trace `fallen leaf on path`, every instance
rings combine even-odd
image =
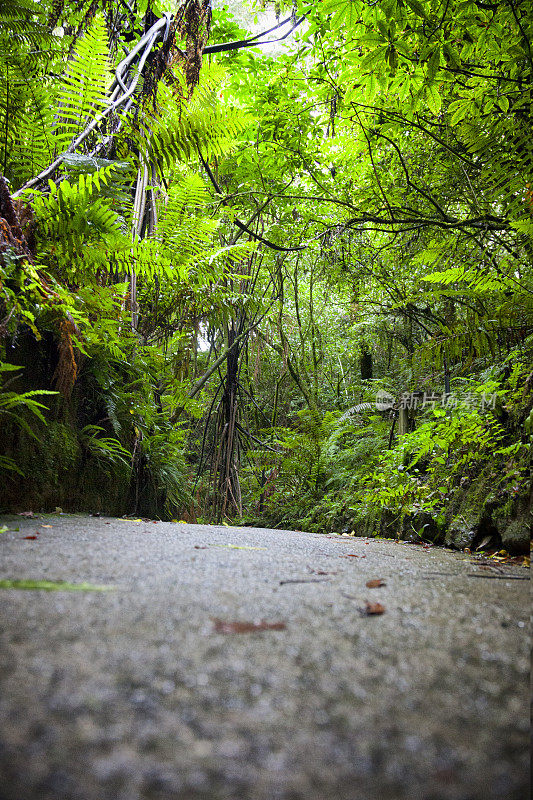
[[[28,540],[36,540],[38,537],[38,535],[29,535],[24,537],[23,538],[23,539]]]
[[[348,558],[352,558],[350,557],[357,558],[366,558],[366,555],[349,554],[345,554],[339,557]]]
[[[365,603],[364,614],[368,616],[373,615],[382,615],[385,611],[385,607],[381,604],[376,602],[372,603],[366,601]]]
[[[26,511],[24,512],[19,512],[18,515],[24,517],[29,518],[33,518],[34,516],[34,512],[32,511]]]
[[[229,621],[222,620],[218,618],[211,618],[214,624],[215,633],[229,634],[236,633],[236,634],[249,633],[271,630],[286,630],[286,623],[280,622],[269,623],[263,620],[257,623],[253,622]]]
[[[214,544],[210,546],[219,547],[232,549],[249,550],[268,550],[264,547],[246,546],[241,546],[230,544]]]
[[[199,545],[195,545],[194,548],[195,549],[208,549],[209,546],[207,545],[203,546]]]
[[[51,528],[54,526],[50,525],[44,524],[41,526],[44,528]]]
[[[38,590],[53,591],[96,591],[101,592],[110,591],[115,587],[107,586],[99,586],[86,583],[74,584],[64,581],[36,580],[16,580],[4,579],[0,581],[0,589]]]
[[[374,588],[381,587],[386,585],[385,581],[381,579],[373,579],[366,582],[366,587],[369,588]]]
[[[8,531],[9,529],[6,525],[0,527],[0,533],[4,533]]]
[[[501,551],[486,551],[484,554],[471,554],[470,563],[478,565],[483,564],[490,564],[496,569],[495,562],[500,565],[521,566],[530,569],[530,556],[524,555],[513,556],[508,554],[505,556],[501,555]]]

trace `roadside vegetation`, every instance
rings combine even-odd
[[[74,2],[5,0],[0,15],[0,510],[73,510],[407,538],[456,546],[528,551],[532,522],[533,350],[533,144],[530,121],[533,24],[527,0],[493,2],[426,0],[331,0],[293,5],[210,6],[203,2]]]

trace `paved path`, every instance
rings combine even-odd
[[[0,591],[0,800],[404,800],[526,800],[529,796],[529,585],[525,568],[507,568],[503,574],[475,565],[463,554],[380,540],[346,539],[299,533],[58,515],[33,519],[9,517],[0,522],[21,529],[0,533],[0,578],[62,580],[115,586],[110,592]],[[238,633],[229,622],[276,624],[277,629]],[[366,600],[383,604],[385,614],[362,616]],[[366,588],[369,579],[384,579],[386,587]]]

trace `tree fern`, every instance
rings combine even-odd
[[[253,245],[247,243],[220,248],[214,238],[220,222],[206,213],[206,207],[209,197],[201,178],[195,175],[188,175],[174,180],[166,202],[161,210],[158,227],[153,237],[137,241],[131,251],[131,258],[138,274],[150,278],[156,275],[187,281],[191,279],[202,282],[207,285],[222,274],[233,268],[235,264],[249,257]],[[122,270],[130,265],[130,257],[126,252],[119,257]]]

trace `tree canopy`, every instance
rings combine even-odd
[[[6,508],[28,502],[191,519],[227,519],[320,530],[355,529],[459,541],[458,520],[469,485],[479,517],[467,526],[479,540],[482,532],[505,544],[505,532],[531,502],[533,291],[532,251],[533,213],[531,107],[533,21],[526,0],[325,0],[315,3],[211,7],[210,0],[85,2],[6,0],[0,6],[0,393],[0,472]],[[486,512],[488,486],[496,499]]]

